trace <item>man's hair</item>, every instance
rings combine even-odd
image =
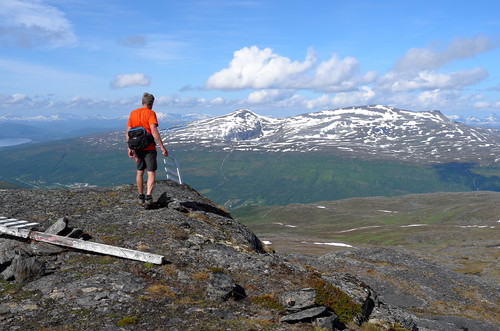
[[[143,95],[142,100],[142,104],[147,106],[152,107],[155,99],[153,95],[149,93],[145,92]]]

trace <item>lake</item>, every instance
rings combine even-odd
[[[31,139],[21,138],[7,138],[3,139],[0,139],[0,148],[2,147],[6,147],[18,145],[26,143],[31,142]]]

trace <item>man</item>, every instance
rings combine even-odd
[[[135,159],[137,167],[136,180],[140,203],[145,204],[145,208],[149,208],[153,202],[152,195],[155,183],[155,173],[157,169],[157,151],[155,145],[155,141],[160,147],[163,156],[168,156],[168,152],[164,146],[157,128],[158,124],[156,113],[152,110],[154,101],[154,96],[149,93],[144,93],[142,99],[142,107],[134,110],[130,113],[127,125],[126,136],[128,142],[128,131],[132,128],[141,126],[146,129],[147,133],[153,135],[154,141],[144,149],[135,151],[128,148],[128,153],[129,157]],[[147,173],[146,194],[144,194],[144,184],[143,179],[145,169]]]

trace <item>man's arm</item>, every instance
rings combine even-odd
[[[168,156],[168,152],[165,148],[162,141],[159,133],[157,129],[157,125],[158,126],[156,123],[150,125],[151,133],[152,134],[155,141],[160,147],[163,156]]]
[[[134,151],[129,148],[128,149],[128,144],[127,145],[128,151],[128,155],[130,158],[134,158],[135,156],[135,155]],[[128,133],[131,128],[130,126],[127,126],[126,133],[126,140],[127,144],[129,139]]]

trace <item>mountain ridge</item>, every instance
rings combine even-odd
[[[376,105],[330,110],[277,119],[258,115],[247,109],[241,109],[229,114],[176,126],[162,131],[163,140],[176,148],[255,151],[260,152],[308,152],[325,151],[338,155],[375,159],[388,159],[421,163],[465,162],[473,161],[488,164],[494,164],[500,161],[496,156],[500,150],[500,131],[489,128],[474,128],[450,120],[438,111],[415,112],[384,106]]]

